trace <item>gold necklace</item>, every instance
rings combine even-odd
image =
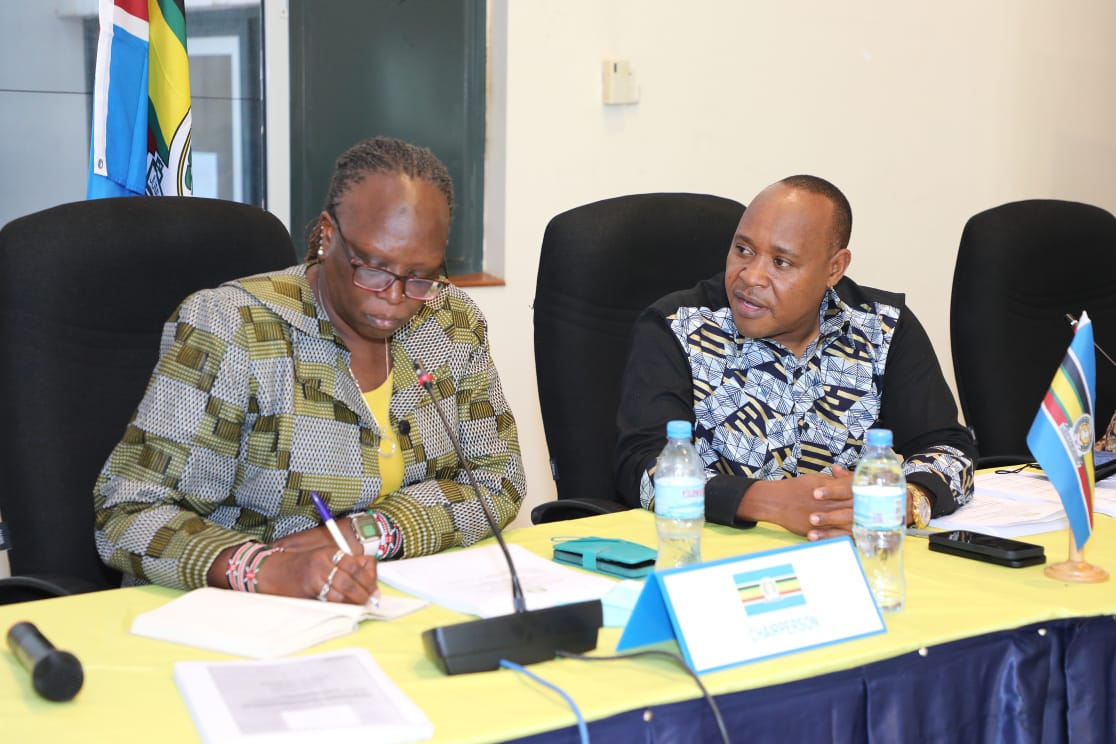
[[[382,431],[378,448],[378,452],[381,458],[385,459],[389,459],[395,455],[397,447],[394,438],[387,437],[387,427],[381,425]],[[386,340],[384,354],[385,373],[384,384],[390,384],[391,338]],[[388,423],[390,423],[391,390],[389,386],[388,393]],[[385,441],[390,445],[390,449],[385,453],[384,446]],[[377,420],[378,425],[381,423]]]
[[[395,455],[397,448],[395,440],[387,436],[387,427],[378,420],[365,400],[366,408],[381,430],[381,434],[378,449],[379,456],[384,459],[390,459]],[[320,262],[316,269],[315,283],[319,300],[331,322],[333,322],[332,316],[321,287],[322,266]],[[388,384],[390,379],[391,359],[391,338],[384,341],[384,363],[385,373],[384,384]],[[350,375],[357,386],[363,401],[363,388],[350,363],[349,368]],[[388,393],[388,424],[390,424],[390,412],[391,392],[389,388]],[[386,452],[384,449],[385,441],[389,446]]]

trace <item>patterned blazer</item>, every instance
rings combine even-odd
[[[452,284],[427,304],[392,338],[393,382],[390,416],[404,460],[404,482],[400,490],[381,495],[378,448],[381,431],[368,410],[349,365],[350,355],[307,283],[305,264],[278,272],[241,279],[188,296],[165,326],[160,358],[141,403],[95,485],[96,541],[102,560],[126,574],[125,584],[153,582],[180,588],[204,587],[208,569],[224,549],[251,539],[268,542],[321,524],[309,495],[315,490],[339,517],[374,507],[397,528],[403,545],[396,557],[412,557],[478,541],[490,533],[481,507],[433,406],[436,402],[456,431],[484,495],[502,525],[514,519],[526,490],[516,425],[489,354],[486,320],[471,299]],[[418,360],[435,376],[433,399],[417,385],[413,361]]]
[[[650,306],[636,322],[618,418],[617,487],[630,505],[652,508],[654,463],[664,443],[664,422],[675,418],[693,421],[695,444],[706,466],[706,517],[715,522],[745,526],[734,514],[746,490],[758,479],[774,480],[856,466],[869,427],[892,428],[906,479],[934,493],[934,516],[950,513],[972,498],[975,447],[967,430],[958,423],[956,407],[925,330],[898,294],[858,285],[847,276],[825,294],[819,307],[819,337],[798,357],[774,340],[742,337],[735,326],[722,273],[689,289],[670,294]]]

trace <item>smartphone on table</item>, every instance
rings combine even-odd
[[[928,538],[930,550],[1005,566],[1016,568],[1045,563],[1044,547],[1038,545],[1008,538],[1004,538],[966,530],[954,530],[931,534]]]

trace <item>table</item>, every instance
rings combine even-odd
[[[908,537],[905,549],[909,590],[906,610],[887,618],[888,633],[709,673],[702,680],[719,701],[736,741],[1070,741],[1116,741],[1116,582],[1072,586],[1045,578],[1041,566],[1011,569],[930,552],[923,538]],[[76,653],[85,666],[86,686],[71,703],[51,704],[35,696],[23,671],[10,654],[0,654],[0,742],[198,742],[197,734],[171,677],[175,660],[235,658],[129,635],[131,619],[179,594],[163,587],[141,587],[0,607],[0,629],[30,619],[59,647]],[[488,742],[535,736],[539,740],[576,742],[573,714],[559,697],[510,670],[446,677],[423,654],[420,635],[424,629],[467,619],[444,608],[433,606],[390,623],[365,622],[357,633],[315,647],[307,653],[360,645],[369,649],[378,662],[434,722],[437,742]],[[714,724],[691,679],[666,660],[631,660],[597,663],[555,659],[530,668],[571,694],[589,720],[593,741],[715,741]],[[554,536],[617,536],[655,545],[653,515],[639,510],[509,531],[508,539],[548,557]],[[771,525],[743,531],[710,524],[703,535],[705,559],[723,558],[800,543],[801,539]],[[1116,573],[1116,520],[1099,515],[1088,558]],[[1068,541],[1065,531],[1026,538],[1045,546],[1049,561],[1064,559]],[[595,653],[611,654],[620,636],[619,628],[604,628]],[[765,727],[782,735],[766,738]],[[987,733],[1002,725],[1002,736]]]

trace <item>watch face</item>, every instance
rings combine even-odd
[[[378,539],[380,535],[379,529],[375,518],[367,514],[357,515],[352,517],[352,521],[358,537],[363,541]]]
[[[350,516],[350,520],[357,538],[361,543],[364,555],[376,555],[380,547],[381,536],[376,519],[370,514],[365,513]]]
[[[919,526],[926,526],[929,522],[931,518],[931,511],[929,501],[924,497],[920,496],[915,498],[915,505],[918,515]]]

